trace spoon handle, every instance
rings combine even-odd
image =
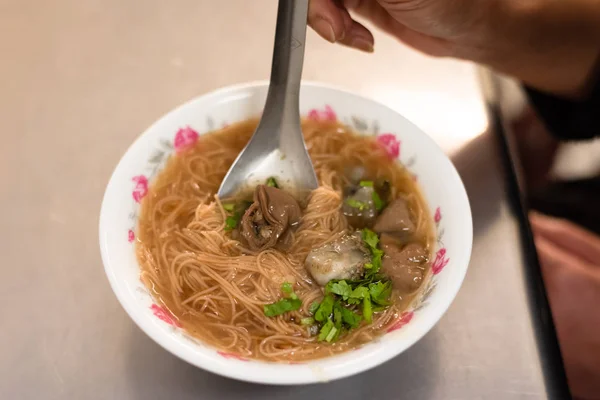
[[[277,16],[277,20],[270,84],[265,107],[265,111],[281,113],[279,122],[290,123],[299,123],[299,94],[303,63],[308,9],[309,0],[279,0]],[[271,118],[276,117],[271,114]]]

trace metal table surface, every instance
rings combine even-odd
[[[453,157],[467,188],[473,211],[475,240],[470,268],[458,297],[438,325],[410,350],[379,367],[354,377],[332,383],[298,387],[270,387],[233,381],[202,371],[169,354],[143,334],[126,315],[110,290],[100,259],[97,236],[98,214],[104,187],[119,158],[136,136],[160,115],[192,97],[231,83],[268,78],[277,2],[271,0],[237,1],[181,0],[172,3],[156,0],[104,0],[36,2],[32,0],[0,0],[0,133],[0,181],[1,261],[0,312],[1,320],[0,399],[283,399],[380,398],[433,399],[546,399],[551,393],[544,355],[538,351],[535,317],[530,310],[519,219],[510,204],[502,150],[486,111],[475,65],[425,57],[378,33],[375,54],[367,55],[326,43],[309,31],[304,78],[339,85],[390,105],[423,128]]]

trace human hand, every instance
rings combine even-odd
[[[308,23],[323,37],[332,42],[337,42],[366,51],[372,51],[374,43],[373,35],[368,29],[351,18],[350,11],[364,17],[380,29],[407,44],[430,55],[460,58],[485,64],[499,71],[513,76],[536,88],[558,94],[579,95],[588,83],[600,51],[600,3],[596,0],[571,0],[567,2],[545,0],[310,0]]]
[[[578,399],[598,399],[600,395],[600,314],[597,307],[600,302],[600,237],[567,221],[532,213],[530,219],[546,288],[572,394]]]
[[[481,36],[487,35],[485,22],[488,18],[483,16],[494,11],[490,1],[459,0],[451,2],[445,1],[413,0],[311,0],[308,18],[309,25],[324,38],[331,42],[337,42],[366,51],[372,51],[374,42],[373,36],[369,30],[351,17],[349,12],[351,11],[371,21],[374,25],[411,46],[431,55],[438,56],[450,56],[462,58],[473,58],[480,49]]]

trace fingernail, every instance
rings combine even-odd
[[[335,33],[331,24],[327,21],[324,19],[320,18],[315,22],[314,23],[314,29],[326,39],[332,43],[335,43],[336,41]]]
[[[365,40],[361,38],[353,38],[351,42],[351,46],[360,50],[370,53],[372,53],[374,50],[373,44],[369,41]]]

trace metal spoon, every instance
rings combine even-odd
[[[319,184],[305,145],[300,125],[299,102],[299,94],[303,63],[308,5],[308,0],[279,0],[270,84],[264,109],[259,125],[247,145],[239,155],[226,175],[218,192],[218,196],[223,199],[232,196],[245,187],[253,187],[266,181],[270,177],[274,177],[281,186],[299,194],[316,189]]]

